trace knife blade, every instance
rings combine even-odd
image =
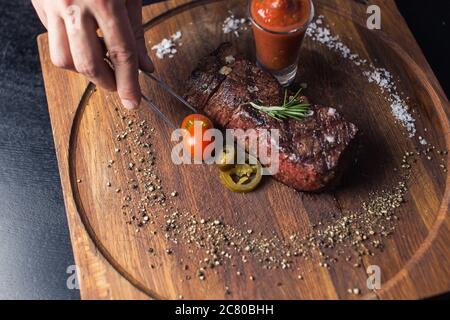
[[[142,98],[145,103],[154,111],[170,126],[174,129],[176,129],[178,128],[162,111],[156,106],[152,100],[147,97],[141,92]]]

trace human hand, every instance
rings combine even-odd
[[[42,22],[48,30],[50,54],[52,63],[59,67],[74,70],[84,75],[92,82],[110,91],[117,91],[124,107],[132,110],[138,106],[141,98],[141,92],[138,80],[138,68],[148,72],[153,72],[153,65],[147,54],[142,23],[141,0],[31,0]],[[110,67],[104,59],[107,50],[114,69]],[[103,36],[104,42],[98,37],[97,30],[99,28]]]

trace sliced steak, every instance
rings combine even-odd
[[[223,43],[212,53],[201,60],[196,69],[192,72],[188,84],[187,82],[186,100],[198,110],[203,110],[208,101],[215,92],[222,82],[226,79],[226,75],[220,70],[225,66],[232,66],[235,60],[235,56],[237,56],[235,48],[229,43]]]
[[[280,162],[280,169],[277,175],[277,179],[297,189],[308,191],[320,190],[337,183],[341,175],[351,162],[354,151],[354,143],[352,143],[356,136],[358,131],[357,127],[353,124],[347,121],[333,108],[315,105],[311,108],[313,115],[302,121],[288,120],[289,131],[291,134],[291,140],[289,144],[281,144],[282,154]],[[294,174],[301,171],[304,174]]]
[[[318,106],[314,106],[310,109],[315,113],[303,120],[292,120],[281,122],[273,119],[249,106],[240,106],[226,126],[231,129],[278,129],[280,134],[279,149],[279,171],[273,176],[278,180],[298,190],[305,191],[319,191],[336,182],[351,160],[352,149],[350,145],[357,132],[356,126],[344,120],[333,108]],[[271,146],[265,135],[263,144],[270,150]],[[262,162],[267,163],[270,158],[270,151]]]
[[[202,111],[220,126],[231,129],[278,129],[280,134],[279,149],[279,171],[273,176],[278,180],[300,191],[319,191],[335,184],[351,160],[354,141],[358,131],[355,125],[345,120],[335,109],[321,106],[311,106],[312,115],[304,120],[294,120],[278,121],[246,104],[250,102],[258,102],[264,105],[281,105],[283,98],[283,90],[276,80],[269,74],[263,71],[251,62],[236,56],[233,63],[226,63],[225,56],[229,56],[234,50],[227,45],[222,45],[212,55],[202,60],[199,67],[194,71],[188,84],[187,100],[197,108]],[[270,146],[268,138],[255,130],[256,138]],[[230,68],[224,75],[219,72],[224,66]],[[306,96],[301,98],[307,100]]]
[[[272,76],[266,73],[247,60],[238,60],[231,66],[232,70],[230,74],[224,79],[219,88],[211,98],[203,109],[204,112],[210,116],[212,120],[226,128],[228,122],[238,106],[252,101],[261,103],[265,105],[274,105],[280,102],[282,95],[282,90],[276,81],[274,82]]]

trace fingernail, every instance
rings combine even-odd
[[[135,101],[126,99],[122,99],[121,101],[122,101],[123,106],[127,109],[131,110],[137,108],[137,103]]]

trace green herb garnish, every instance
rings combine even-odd
[[[279,106],[263,106],[252,102],[248,103],[254,108],[265,113],[271,117],[279,121],[287,119],[296,119],[298,120],[303,119],[311,115],[310,108],[310,104],[303,102],[299,99],[300,94],[304,88],[300,88],[294,96],[288,97],[288,92],[286,89],[284,98],[283,105]]]

